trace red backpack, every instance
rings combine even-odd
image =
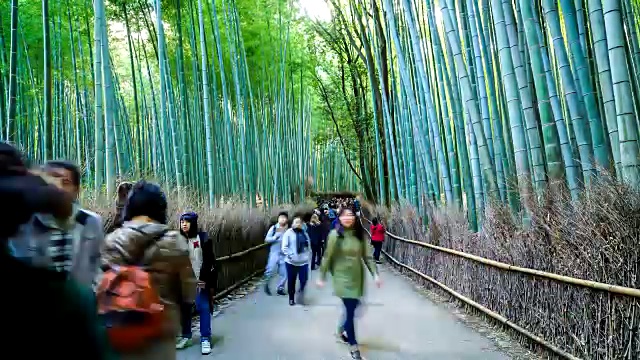
[[[107,332],[111,345],[116,351],[127,353],[146,347],[154,339],[163,335],[164,307],[156,290],[153,285],[149,273],[140,265],[123,265],[121,266],[113,266],[105,272],[96,291],[98,314],[107,328]]]

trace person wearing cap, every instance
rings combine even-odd
[[[208,233],[199,230],[198,225],[198,215],[194,212],[186,212],[180,218],[180,232],[187,240],[189,248],[189,254],[194,274],[197,280],[197,292],[195,304],[200,318],[200,333],[201,353],[204,355],[210,354],[212,349],[211,340],[211,316],[213,308],[211,301],[216,284],[217,271],[216,267],[212,241],[208,239]],[[192,343],[192,304],[182,304],[180,312],[182,333],[176,344],[176,349],[183,349],[189,347]]]

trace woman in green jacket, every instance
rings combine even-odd
[[[341,340],[350,345],[350,350],[352,358],[357,360],[362,358],[356,340],[354,319],[356,310],[364,294],[365,278],[365,265],[379,288],[381,284],[376,265],[373,260],[370,249],[365,239],[365,233],[361,224],[357,219],[352,209],[344,208],[339,213],[339,226],[328,235],[327,246],[320,270],[320,277],[317,285],[323,288],[326,278],[327,271],[332,273],[333,285],[335,295],[341,298],[345,309],[344,323],[339,326],[337,335]]]

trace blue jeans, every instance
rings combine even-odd
[[[356,337],[355,332],[355,312],[360,303],[360,300],[355,298],[342,298],[343,303],[345,308],[344,321],[340,327],[339,326],[340,330],[345,331],[346,333],[349,345],[357,345]]]
[[[278,285],[278,289],[283,289],[286,281],[286,270],[285,266],[284,257],[282,254],[273,252],[269,254],[269,256],[266,268],[265,275],[267,282],[271,279],[276,272],[277,271],[279,275]]]
[[[371,243],[374,249],[373,256],[376,261],[378,261],[380,260],[381,250],[383,243],[382,241],[372,241]]]
[[[196,299],[196,309],[198,312],[200,319],[200,330],[201,340],[210,340],[211,336],[211,317],[209,299],[209,295],[205,289],[198,289]],[[187,338],[192,338],[192,327],[191,304],[183,304],[181,308],[181,313],[180,315],[181,319],[182,337]]]

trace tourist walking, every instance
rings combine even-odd
[[[364,230],[351,209],[343,208],[338,215],[340,224],[338,228],[332,231],[328,238],[327,248],[323,260],[317,285],[323,288],[327,273],[330,272],[332,276],[334,294],[341,299],[344,307],[344,321],[338,326],[337,337],[350,346],[350,352],[353,359],[361,359],[355,332],[355,313],[364,294],[365,281],[365,266],[373,277],[377,286],[381,286],[381,282],[376,265],[372,260],[370,248],[365,240]]]
[[[321,258],[322,254],[324,229],[318,215],[315,212],[311,217],[311,219],[307,227],[307,232],[310,240],[312,253],[311,260],[311,270],[315,270],[321,263]]]
[[[278,216],[277,223],[270,227],[265,237],[265,242],[270,245],[270,249],[264,278],[264,291],[271,296],[270,281],[276,272],[278,272],[279,276],[277,287],[277,295],[285,295],[284,288],[286,280],[286,270],[284,260],[284,255],[282,252],[282,240],[283,234],[287,231],[289,218],[287,212],[281,212]]]
[[[197,281],[197,293],[195,303],[196,309],[199,315],[200,327],[200,332],[201,354],[206,355],[211,353],[211,316],[213,308],[211,301],[216,282],[217,273],[215,263],[215,259],[212,242],[208,238],[208,233],[199,230],[198,223],[198,214],[194,212],[187,212],[182,215],[180,219],[180,230],[181,234],[187,241],[192,268]],[[176,349],[184,349],[192,344],[192,303],[181,304],[181,325],[182,333],[176,344]]]
[[[309,274],[309,264],[311,256],[310,245],[310,240],[308,235],[303,228],[303,221],[301,217],[294,217],[292,224],[292,228],[286,231],[283,237],[282,244],[282,251],[285,256],[284,260],[286,264],[289,302],[289,305],[294,306],[296,303],[304,305],[304,293]],[[296,279],[300,280],[300,287],[296,297]]]
[[[93,286],[100,271],[99,266],[100,250],[104,243],[104,233],[102,220],[100,216],[88,210],[82,208],[79,202],[79,196],[81,188],[81,175],[79,167],[70,161],[50,161],[41,168],[46,176],[57,181],[61,189],[74,199],[72,213],[68,218],[61,221],[50,214],[42,213],[35,214],[31,220],[31,224],[16,236],[11,242],[19,241],[25,243],[21,238],[28,237],[29,247],[15,255],[19,257],[29,259],[34,265],[39,267],[48,266],[52,269],[70,275],[82,285]]]
[[[136,267],[143,268],[150,278],[150,284],[162,303],[161,320],[156,328],[157,336],[135,351],[119,351],[120,360],[176,360],[176,326],[180,319],[179,304],[194,303],[196,295],[196,280],[191,264],[187,242],[178,231],[170,230],[167,224],[167,200],[159,185],[139,180],[132,188],[125,206],[122,227],[107,235],[101,258],[101,263],[104,270],[109,269],[115,273]],[[104,310],[127,294],[119,292],[110,293],[101,282],[98,293],[98,303],[105,320],[109,322],[113,320]],[[121,329],[127,326],[136,327],[139,323],[127,323],[115,322]],[[126,301],[120,304],[128,305],[132,301]],[[112,273],[105,273],[105,279]],[[141,300],[133,297],[127,300]],[[127,281],[141,280],[138,278]]]
[[[0,141],[0,197],[5,205],[0,207],[0,280],[9,293],[3,298],[2,313],[3,325],[10,329],[3,339],[5,344],[16,349],[26,349],[32,358],[69,358],[107,360],[115,359],[106,338],[105,328],[98,320],[94,294],[90,288],[81,285],[74,279],[47,266],[42,267],[36,266],[27,258],[15,258],[15,254],[28,248],[31,240],[24,229],[30,227],[35,213],[50,215],[60,221],[67,219],[72,215],[74,197],[61,189],[60,179],[44,178],[28,171],[21,154],[16,148]],[[33,336],[24,336],[34,332],[34,325],[40,335],[35,343]],[[9,239],[13,239],[13,243],[9,245]],[[24,231],[20,237],[18,231]]]
[[[370,227],[371,240],[371,244],[374,248],[373,257],[377,264],[381,264],[380,258],[382,246],[385,239],[386,231],[384,225],[379,222],[378,218],[374,218]]]
[[[328,206],[322,213],[320,219],[322,223],[323,232],[322,237],[323,235],[323,246],[322,251],[323,257],[326,250],[327,238],[331,230],[331,225],[332,221],[329,217],[329,213]]]

